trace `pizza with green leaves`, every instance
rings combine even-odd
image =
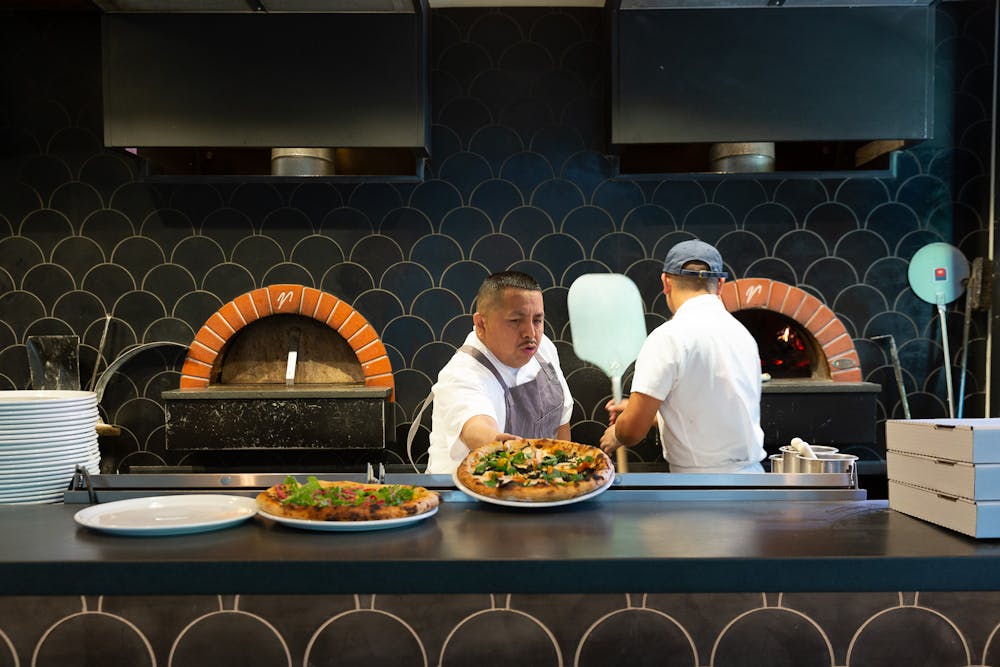
[[[266,514],[283,518],[320,521],[365,521],[409,517],[425,513],[438,506],[440,499],[438,494],[423,487],[395,484],[372,484],[347,481],[324,481],[310,475],[305,483],[301,483],[292,476],[288,476],[284,483],[273,486],[258,495],[256,500],[259,509]]]
[[[474,494],[491,498],[529,503],[572,499],[589,494],[611,483],[615,474],[611,460],[600,448],[567,441],[550,439],[514,439],[501,442],[495,442],[470,451],[455,473],[458,483]]]

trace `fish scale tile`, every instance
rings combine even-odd
[[[430,299],[420,307],[418,339],[452,341],[467,334],[475,288],[488,271],[514,266],[539,274],[545,286],[566,288],[583,270],[624,270],[642,283],[655,280],[660,259],[670,243],[694,235],[718,241],[734,274],[797,283],[843,313],[856,335],[913,328],[932,341],[933,313],[906,291],[905,263],[926,242],[944,240],[982,251],[985,149],[974,141],[991,90],[984,70],[981,43],[992,38],[975,19],[951,28],[963,47],[947,55],[971,74],[953,85],[947,70],[938,77],[943,90],[958,89],[955,123],[966,128],[899,154],[896,177],[835,179],[672,179],[661,183],[612,180],[603,137],[605,117],[600,20],[586,10],[547,9],[432,12],[432,158],[427,182],[410,186],[382,184],[277,186],[265,183],[156,185],[136,181],[138,159],[94,146],[95,110],[97,66],[77,65],[87,75],[70,85],[63,75],[60,100],[26,99],[13,132],[31,138],[16,167],[23,180],[0,184],[0,211],[10,228],[0,227],[0,266],[11,279],[7,294],[27,278],[29,290],[62,299],[51,315],[81,333],[89,331],[120,298],[125,322],[141,340],[189,340],[204,309],[274,280],[311,284],[357,303],[383,336],[414,325],[395,324],[416,296],[394,278],[393,267],[414,263],[453,298]],[[419,357],[404,345],[394,362],[434,377],[440,355]],[[33,287],[49,262],[66,270],[78,289]],[[941,365],[915,349],[905,356],[922,385]],[[32,296],[25,321],[4,318],[19,337],[49,309]],[[56,62],[56,49],[39,65],[17,60],[28,82]],[[646,317],[661,321],[666,312],[661,297],[654,296]],[[12,362],[0,372],[25,385],[23,364]],[[544,211],[548,220],[518,217],[529,205]],[[144,289],[156,298],[125,297]],[[939,11],[945,26],[955,11]],[[615,229],[627,234],[601,243]],[[569,336],[565,327],[552,328],[555,336]],[[935,411],[940,394],[926,402]]]

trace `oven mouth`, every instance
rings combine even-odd
[[[376,331],[363,315],[346,302],[329,293],[301,285],[280,284],[254,290],[237,297],[212,314],[197,333],[189,348],[180,379],[180,390],[203,390],[212,385],[360,384],[369,387],[388,387],[392,402],[395,387],[391,363]]]
[[[801,325],[785,315],[765,309],[739,310],[732,315],[746,327],[758,344],[762,372],[768,374],[773,380],[796,379],[830,379],[829,368],[822,350],[812,335]]]
[[[772,379],[809,381],[858,383],[863,381],[859,357],[849,332],[834,312],[813,295],[800,288],[775,280],[756,278],[745,278],[723,283],[720,297],[728,311],[745,324],[758,343],[762,364],[762,371],[770,374]]]

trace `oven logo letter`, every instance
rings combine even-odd
[[[758,284],[750,286],[745,290],[745,294],[744,303],[750,303],[753,299],[755,297],[762,293],[762,286]]]
[[[282,310],[286,303],[291,303],[295,295],[293,291],[283,291],[278,295],[277,300],[277,310]]]

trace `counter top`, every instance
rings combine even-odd
[[[827,591],[1000,590],[1000,540],[976,540],[890,510],[885,501],[735,501],[607,502],[600,498],[571,506],[528,510],[470,502],[444,503],[437,515],[403,528],[382,531],[338,533],[297,530],[257,517],[239,526],[201,534],[149,537],[114,536],[79,527],[72,519],[81,505],[1,506],[0,594],[221,594],[569,592],[609,593],[641,590],[651,592]]]

